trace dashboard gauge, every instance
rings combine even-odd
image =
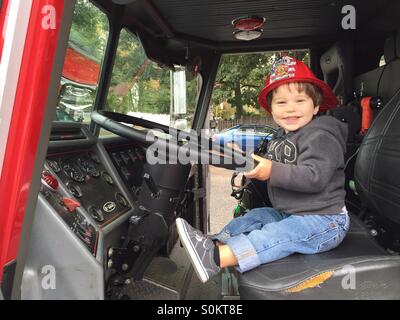
[[[103,171],[101,175],[105,182],[106,181],[108,184],[113,185],[114,183],[114,182],[112,178],[107,172]]]
[[[52,170],[56,173],[59,173],[61,170],[61,168],[59,164],[56,160],[47,160],[47,163]]]
[[[75,165],[71,163],[65,163],[63,166],[63,170],[66,175],[73,180],[80,183],[84,182],[85,180],[84,176],[79,168]]]
[[[100,172],[99,171],[96,167],[90,160],[82,158],[79,158],[78,161],[80,165],[86,173],[93,177],[98,177],[100,176]]]

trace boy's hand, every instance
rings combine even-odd
[[[250,178],[259,180],[264,181],[268,179],[269,179],[271,172],[272,165],[272,161],[256,155],[252,154],[252,158],[256,161],[258,162],[258,164],[254,169],[249,172],[244,174],[247,178]]]

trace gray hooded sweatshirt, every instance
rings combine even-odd
[[[313,214],[337,214],[343,212],[345,194],[344,185],[345,181],[344,168],[344,155],[346,147],[347,131],[347,125],[331,116],[321,116],[314,119],[300,130],[286,134],[281,128],[268,146],[267,158],[273,160],[271,173],[268,183],[268,192],[271,202],[276,210],[287,213],[300,215]]]

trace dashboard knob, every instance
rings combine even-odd
[[[118,203],[122,206],[126,208],[129,207],[129,202],[127,200],[121,193],[117,192],[115,195],[115,197]]]
[[[113,185],[114,183],[113,179],[112,178],[107,172],[103,171],[101,174],[102,177],[104,181],[106,181],[108,184]]]
[[[91,215],[93,219],[100,223],[104,221],[104,216],[101,209],[100,209],[96,207],[92,206],[88,208],[88,211],[90,215]]]
[[[77,198],[81,198],[83,195],[83,193],[80,187],[77,185],[71,182],[67,182],[67,184],[66,184],[68,189],[72,194],[73,196]]]

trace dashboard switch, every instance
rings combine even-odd
[[[79,202],[75,200],[70,198],[64,197],[63,199],[63,203],[68,210],[68,211],[72,213],[75,212],[76,208],[80,207],[80,203]]]
[[[89,214],[91,215],[94,220],[101,223],[102,222],[105,220],[104,217],[103,213],[102,213],[101,209],[98,208],[94,206],[90,206],[88,209]]]
[[[83,195],[81,188],[77,185],[71,182],[67,182],[67,184],[66,184],[68,189],[72,194],[73,196],[77,198],[81,198]]]
[[[52,191],[57,191],[59,185],[57,180],[51,173],[47,171],[43,171],[42,173],[41,182],[48,188]]]
[[[144,181],[146,182],[147,186],[148,187],[150,191],[152,196],[156,198],[158,198],[160,194],[160,192],[157,187],[153,179],[150,174],[146,173],[145,173],[143,177]]]

